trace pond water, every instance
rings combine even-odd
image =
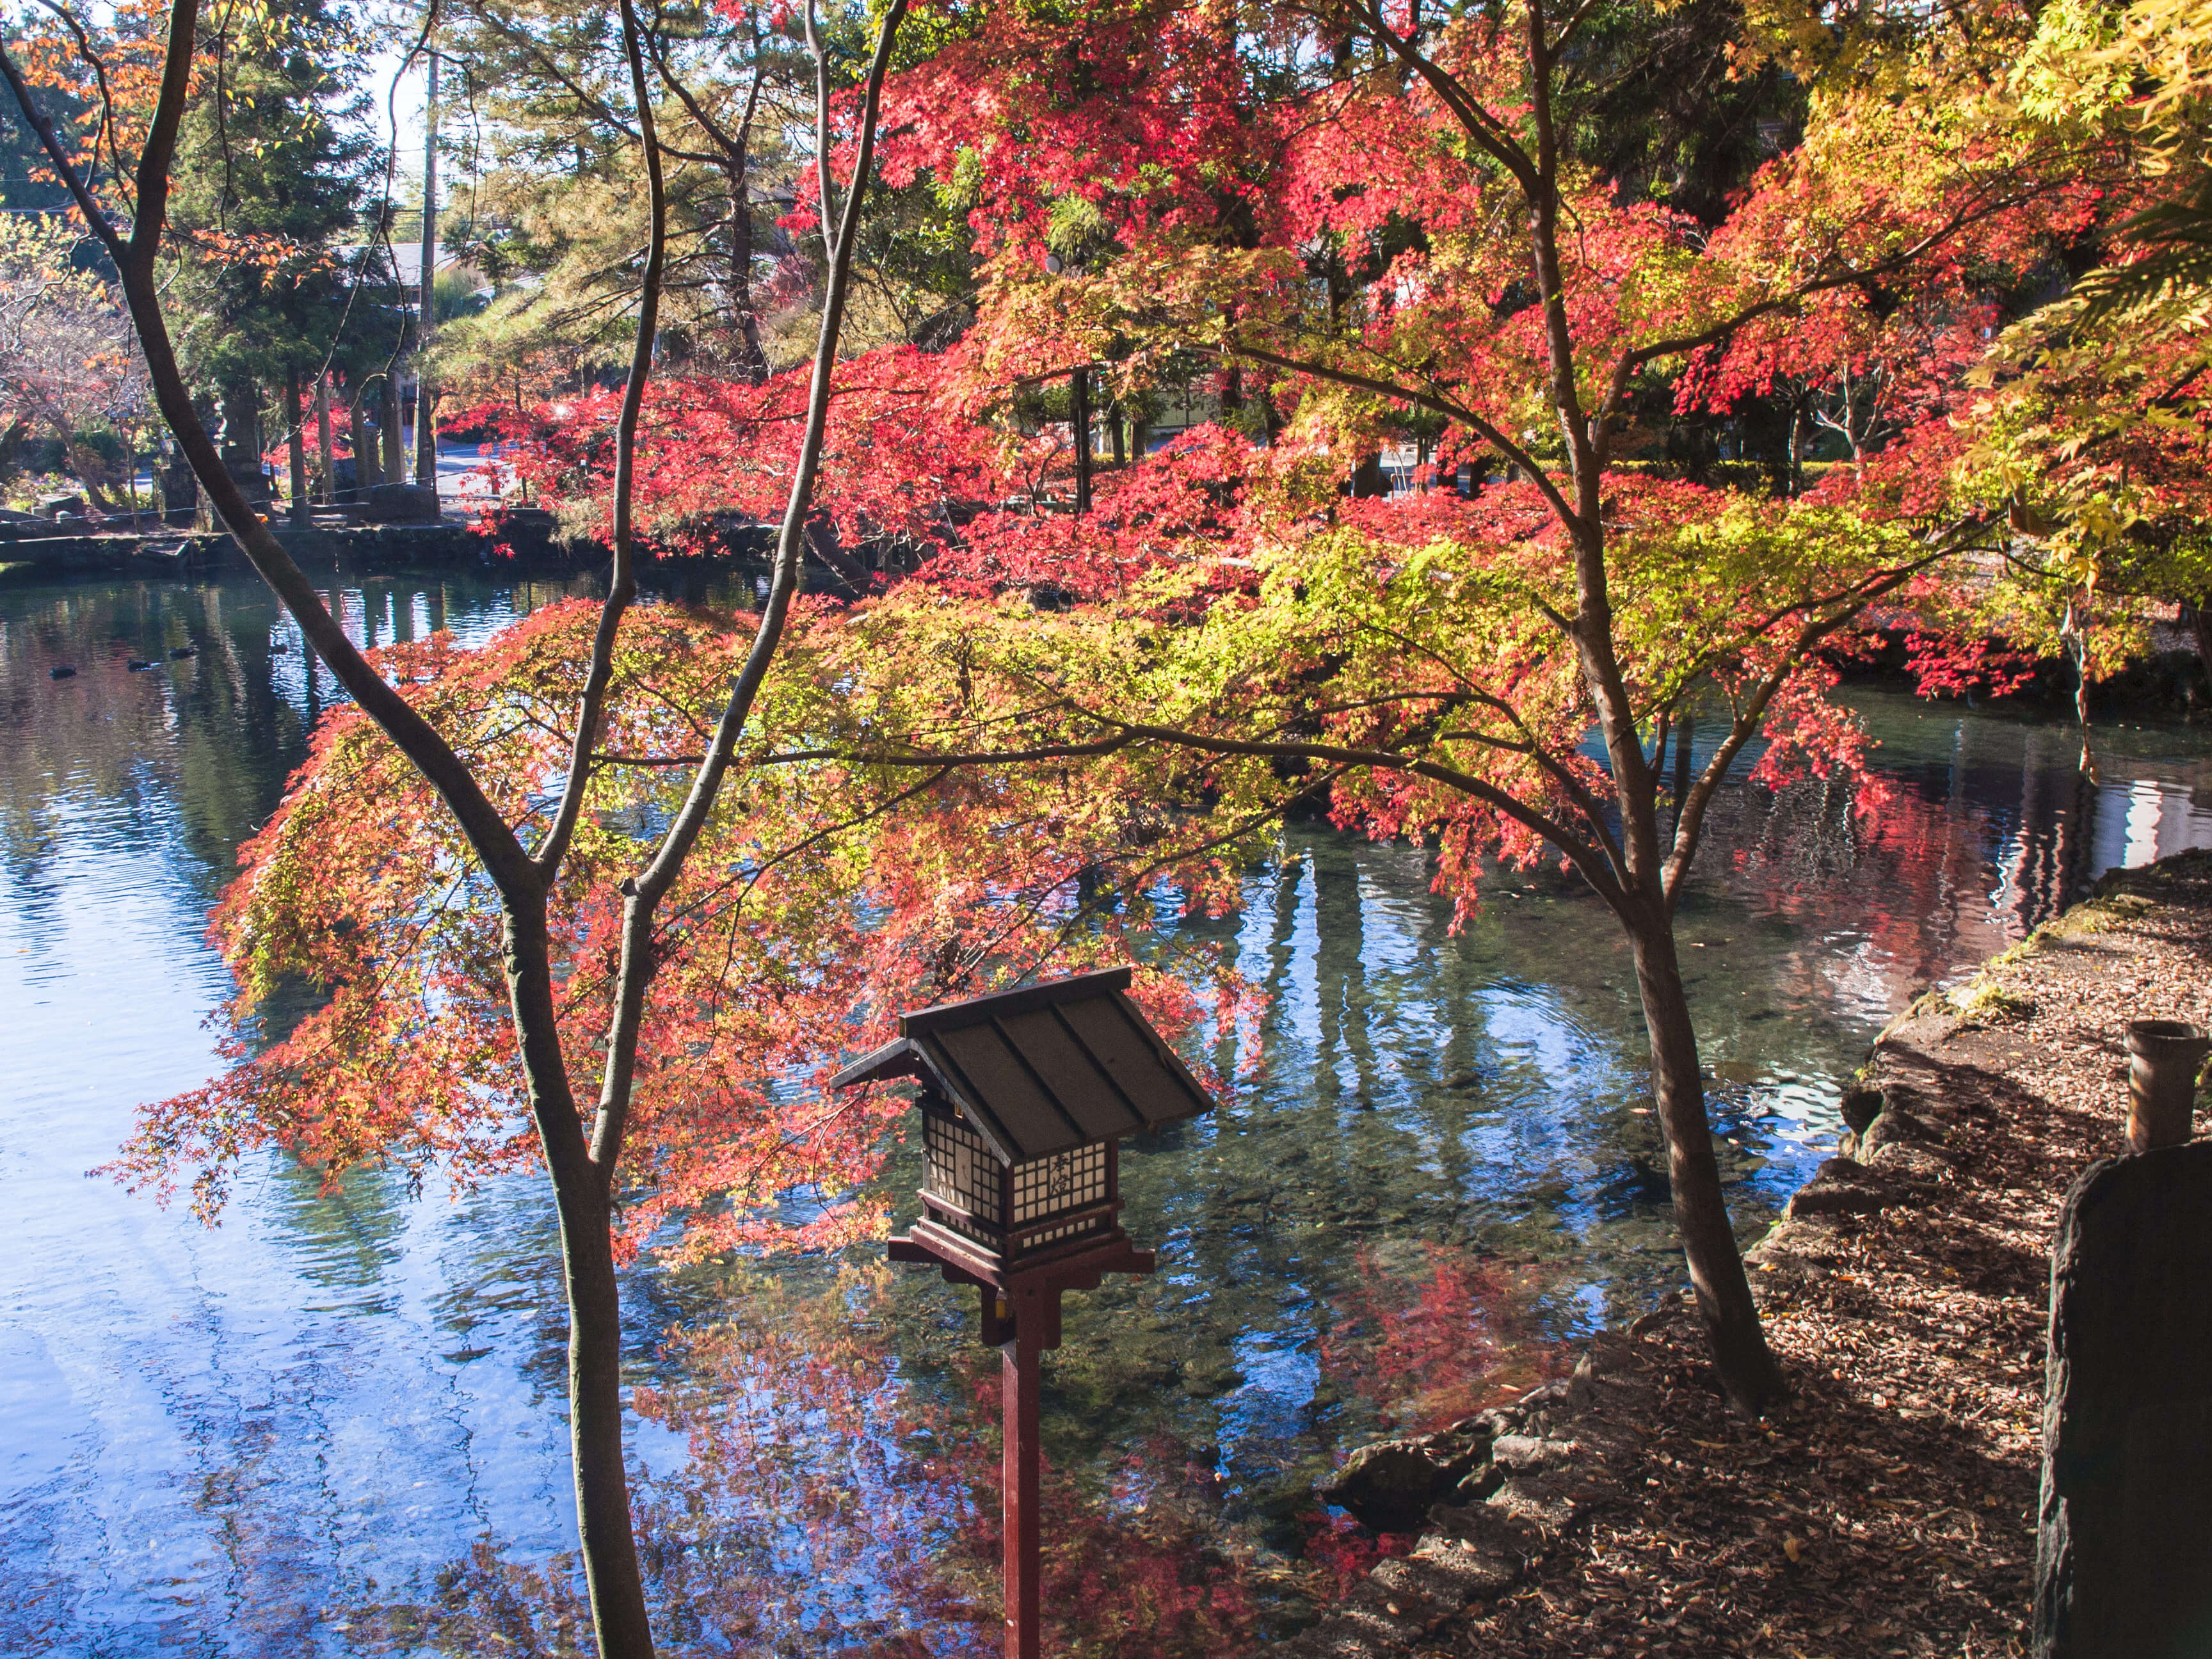
[[[126,1135],[135,1105],[196,1085],[214,1063],[204,1018],[226,982],[201,933],[240,840],[270,812],[331,687],[258,586],[228,580],[0,586],[0,1652],[53,1655],[571,1652],[579,1630],[562,1395],[562,1324],[548,1210],[535,1181],[500,1182],[456,1203],[370,1172],[331,1194],[280,1157],[256,1163],[216,1230],[90,1175]],[[1678,1281],[1626,953],[1598,905],[1564,878],[1510,877],[1457,937],[1419,851],[1294,830],[1223,929],[1273,999],[1253,1085],[1215,1114],[1124,1153],[1127,1225],[1162,1252],[1160,1273],[1075,1297],[1045,1379],[1051,1595],[1070,1653],[1224,1653],[1297,1624],[1377,1547],[1309,1494],[1345,1448],[1389,1427],[1446,1420],[1541,1376],[1567,1338],[1632,1314]],[[628,1277],[634,1445],[647,1565],[667,1651],[921,1656],[996,1650],[996,1356],[976,1346],[973,1305],[927,1273],[897,1273],[854,1257]],[[1861,692],[1891,800],[1861,819],[1844,787],[1732,787],[1720,805],[1681,929],[1738,1221],[1754,1234],[1832,1142],[1838,1086],[1890,1012],[2021,935],[2103,868],[2212,841],[2212,744],[2181,727],[2106,732],[2101,787],[2081,777],[2065,726]],[[330,593],[365,642],[447,629],[471,640],[568,591],[556,584],[330,574]]]

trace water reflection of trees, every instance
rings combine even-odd
[[[93,838],[184,854],[193,886],[211,900],[244,837],[269,815],[336,688],[258,583],[226,580],[198,584],[142,580],[0,589],[0,716],[11,737],[0,749],[0,858],[19,879],[36,884],[66,839]],[[413,640],[445,627],[478,639],[514,616],[568,593],[568,584],[375,575],[334,584],[325,597],[359,643],[371,646]],[[74,678],[52,680],[52,669],[74,667]],[[132,659],[159,665],[132,672]]]
[[[1790,924],[1814,975],[1851,1001],[1895,1005],[2015,940],[2082,893],[2101,869],[2127,855],[2126,846],[2100,832],[2100,789],[2073,765],[2077,743],[2069,729],[1963,717],[1951,723],[1948,752],[1895,757],[1870,791],[1841,779],[1808,780],[1775,793],[1741,788],[1717,801],[1713,829],[1732,855],[1712,862],[1706,882],[1731,899]],[[2176,826],[2160,825],[2160,845],[2175,837]],[[2175,817],[2189,810],[2178,795],[2170,805]]]
[[[1389,1426],[1408,1431],[1435,1431],[1486,1407],[1504,1403],[1543,1380],[1555,1364],[1559,1350],[1528,1328],[1528,1309],[1559,1272],[1555,1266],[1499,1261],[1430,1245],[1423,1273],[1390,1273],[1369,1252],[1362,1251],[1354,1286],[1336,1303],[1337,1321],[1321,1345],[1322,1372],[1341,1389],[1376,1401]]]
[[[224,589],[144,583],[9,594],[0,633],[0,714],[11,727],[11,742],[0,747],[0,846],[18,876],[34,880],[65,834],[156,845],[177,843],[203,867],[198,884],[209,890],[248,827],[270,809],[286,770],[304,753],[305,719],[272,686],[265,605],[234,605]],[[131,659],[160,662],[153,671],[132,673],[126,665]],[[78,670],[74,678],[51,680],[49,670],[64,665]],[[182,648],[194,654],[173,661],[169,653]]]
[[[1246,917],[1189,925],[1241,932],[1249,969],[1274,994],[1255,1091],[1127,1161],[1133,1230],[1169,1249],[1163,1275],[1075,1298],[1048,1395],[1059,1604],[1082,1607],[1102,1652],[1230,1652],[1371,1555],[1376,1542],[1314,1511],[1310,1486],[1347,1441],[1392,1425],[1429,1426],[1534,1377],[1541,1338],[1570,1323],[1632,1313],[1639,1287],[1675,1276],[1650,1119],[1638,1116],[1640,1048],[1619,939],[1584,894],[1547,874],[1507,878],[1464,932],[1425,891],[1426,855],[1302,830],[1253,884]],[[744,1279],[713,1293],[647,1273],[629,1289],[649,1324],[685,1321],[640,1409],[686,1449],[647,1480],[649,1556],[678,1650],[965,1655],[997,1647],[995,1364],[933,1283],[864,1274]],[[2110,805],[2075,774],[2065,735],[1970,721],[1940,744],[1886,752],[1892,798],[1869,817],[1843,784],[1726,793],[1684,933],[1729,1128],[1778,1066],[1839,1076],[1860,1040],[1838,1006],[1881,1006],[2011,938],[2092,874]],[[0,594],[0,856],[40,904],[66,897],[48,867],[88,827],[191,860],[191,884],[210,896],[240,836],[268,811],[330,689],[252,588],[128,583]],[[195,1470],[221,1557],[173,1600],[178,1636],[247,1603],[235,1651],[303,1651],[348,1604],[349,1648],[569,1654],[584,1626],[568,1565],[484,1542],[404,1596],[356,1588],[361,1540],[313,1466],[330,1424],[306,1372],[276,1415],[219,1416]],[[561,1353],[540,1246],[489,1215],[457,1249],[434,1317],[463,1360],[554,1378]],[[267,1189],[302,1273],[367,1313],[387,1298],[410,1210],[397,1182],[333,1194],[293,1171]],[[333,596],[364,643],[478,630],[566,591],[374,577]],[[70,1520],[16,1510],[9,1569],[64,1547]],[[1,1618],[58,1607],[76,1581],[56,1577]],[[122,667],[181,645],[198,654],[151,674]]]
[[[853,1656],[853,1659],[978,1659],[1000,1651],[998,1356],[975,1345],[972,1322],[952,1322],[929,1281],[873,1265],[803,1276],[737,1273],[719,1287],[719,1319],[669,1334],[660,1382],[635,1393],[639,1417],[681,1439],[684,1454],[639,1474],[641,1549],[667,1651]],[[1172,1659],[1249,1652],[1334,1598],[1395,1540],[1378,1540],[1304,1498],[1294,1549],[1273,1550],[1243,1522],[1217,1444],[1155,1425],[1102,1447],[1058,1399],[1057,1355],[1047,1369],[1047,1419],[1060,1419],[1061,1444],[1048,1447],[1044,1541],[1048,1648],[1072,1656]],[[1455,1413],[1536,1380],[1548,1360],[1499,1335],[1523,1289],[1510,1273],[1460,1253],[1433,1251],[1425,1277],[1401,1285],[1371,1262],[1359,1288],[1324,1308],[1324,1370],[1335,1386],[1396,1401],[1414,1378],[1427,1416]],[[361,1651],[501,1651],[519,1656],[574,1654],[583,1622],[569,1560],[517,1561],[488,1540],[446,1568],[421,1595],[361,1601],[344,1614],[350,1645]]]

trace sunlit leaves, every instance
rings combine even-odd
[[[773,747],[749,746],[703,840],[661,908],[623,1176],[625,1240],[635,1247],[669,1223],[695,1252],[769,1243],[831,1248],[879,1228],[881,1211],[852,1196],[880,1162],[905,1103],[880,1089],[823,1100],[818,1083],[849,1054],[882,1040],[898,1010],[983,991],[1048,961],[1070,968],[1138,955],[1157,964],[1140,974],[1138,994],[1170,1031],[1210,1016],[1236,1028],[1239,1004],[1202,1009],[1188,986],[1217,977],[1204,955],[1165,957],[1144,927],[1171,885],[1201,907],[1234,882],[1197,834],[1133,809],[1126,779],[1023,768],[951,769],[836,760],[891,722],[913,732],[957,724],[958,642],[935,628],[890,630],[817,606],[803,614],[758,708]],[[453,823],[427,785],[364,718],[343,712],[325,724],[279,814],[247,845],[212,933],[240,981],[227,1017],[234,1068],[204,1088],[150,1109],[120,1168],[156,1184],[190,1176],[203,1208],[216,1207],[239,1158],[271,1144],[332,1175],[368,1160],[466,1182],[538,1159],[512,1035],[498,908]],[[565,1051],[582,1094],[596,1090],[620,922],[618,885],[641,859],[641,835],[672,813],[749,633],[669,606],[647,606],[626,623],[590,799],[550,910]],[[595,613],[574,604],[541,611],[473,654],[441,636],[380,659],[526,832],[544,820],[560,775]],[[313,1009],[287,1030],[264,1023],[277,991],[307,995]]]

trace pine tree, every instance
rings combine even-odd
[[[364,103],[356,78],[363,49],[352,21],[320,0],[278,0],[264,9],[215,13],[203,26],[205,70],[179,139],[173,211],[177,240],[186,252],[173,289],[175,314],[189,319],[178,341],[184,368],[195,385],[213,397],[222,420],[224,462],[252,500],[264,501],[260,457],[299,416],[284,406],[283,390],[295,378],[310,382],[329,363],[358,373],[392,351],[398,327],[388,270],[369,266],[370,282],[359,281],[365,259],[347,257],[347,243],[362,238],[362,209],[376,170],[371,141],[347,130]]]

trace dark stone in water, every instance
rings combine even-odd
[[[1243,1373],[1231,1367],[1216,1369],[1209,1368],[1198,1360],[1186,1362],[1182,1370],[1184,1391],[1196,1398],[1204,1399],[1234,1391],[1242,1387],[1246,1380]]]
[[[1346,1510],[1370,1529],[1382,1532],[1416,1531],[1425,1524],[1430,1506],[1462,1490],[1487,1496],[1492,1426],[1484,1419],[1468,1419],[1439,1434],[1383,1441],[1356,1449],[1336,1474],[1316,1491],[1323,1502]]]
[[[171,660],[181,660],[194,657],[197,653],[196,648],[189,646],[173,647],[169,653]]]
[[[1385,1441],[1355,1449],[1341,1469],[1316,1492],[1324,1503],[1346,1510],[1364,1524],[1378,1532],[1416,1531],[1425,1521],[1430,1505],[1449,1493],[1458,1480],[1420,1447],[1401,1441]]]
[[[154,670],[161,665],[159,662],[152,660],[131,659],[126,664],[127,672],[140,672]]]
[[[270,648],[272,654],[288,654],[291,648],[288,642],[278,641],[272,644]]]
[[[49,669],[50,679],[59,680],[75,678],[78,671],[73,666],[58,665]]]

